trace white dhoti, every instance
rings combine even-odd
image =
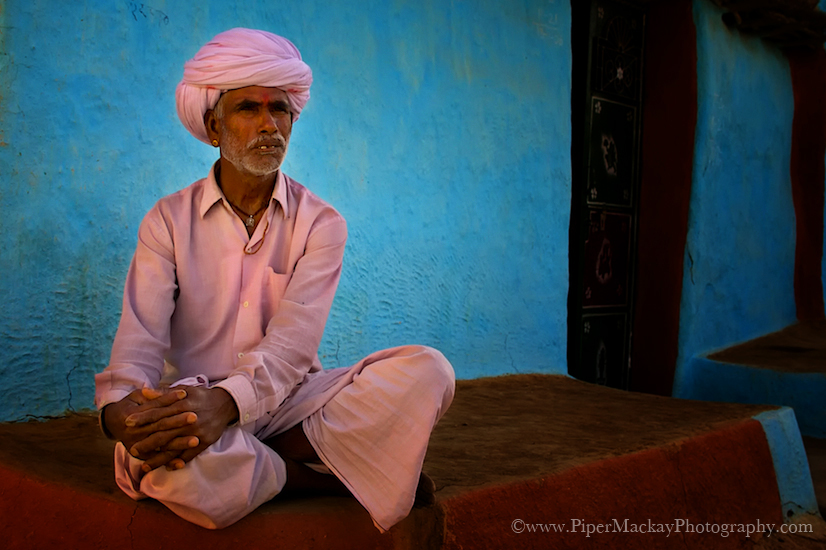
[[[376,352],[350,367],[311,373],[273,415],[261,418],[253,425],[229,427],[219,439],[180,470],[168,471],[162,467],[143,475],[141,468],[143,461],[130,456],[121,442],[115,448],[115,475],[118,486],[133,499],[155,498],[184,519],[207,528],[222,528],[237,521],[280,492],[286,480],[286,465],[278,454],[262,442],[302,422],[304,433],[327,468],[338,477],[370,514],[376,526],[383,532],[408,515],[412,507],[427,446],[432,429],[450,405],[454,394],[455,380],[452,367],[440,352],[423,346],[405,346]]]

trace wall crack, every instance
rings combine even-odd
[[[130,544],[130,548],[134,549],[134,535],[132,531],[132,524],[134,520],[138,510],[138,505],[136,504],[127,526],[127,530],[129,534]]]
[[[516,367],[514,359],[508,347],[509,333],[506,333],[505,337],[504,346],[506,352],[510,360],[511,368],[514,371],[518,374],[521,374],[521,371]]]
[[[72,412],[76,412],[72,405],[73,392],[72,391],[70,379],[72,375],[79,365],[77,364],[72,367],[69,371],[66,376],[66,380],[68,395],[67,410]]]

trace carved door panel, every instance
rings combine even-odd
[[[607,0],[595,0],[589,3],[573,0],[572,4],[573,20],[572,43],[574,67],[572,93],[572,199],[569,265],[568,372],[576,378],[617,388],[627,388],[630,350],[633,281],[636,245],[637,192],[639,187],[639,162],[643,44],[645,16],[639,8]]]

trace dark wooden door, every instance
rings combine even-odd
[[[579,379],[618,388],[628,388],[636,241],[637,197],[639,186],[642,71],[645,16],[642,10],[634,6],[607,0],[572,1],[572,42],[573,64],[572,104],[572,200],[569,255],[568,373]]]

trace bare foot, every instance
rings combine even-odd
[[[284,458],[287,474],[286,482],[281,492],[284,496],[320,496],[324,495],[335,496],[352,496],[344,484],[334,475],[320,473],[310,468],[306,464],[300,463],[288,458]]]
[[[415,508],[427,507],[433,505],[436,501],[435,493],[436,487],[434,482],[428,475],[421,471],[413,506]]]

